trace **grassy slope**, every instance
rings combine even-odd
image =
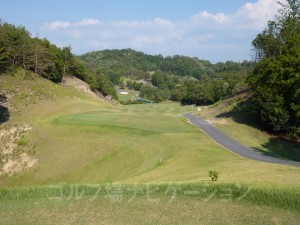
[[[136,182],[187,182],[208,181],[208,170],[218,170],[220,174],[220,182],[249,184],[260,186],[291,187],[300,187],[300,168],[256,162],[236,156],[217,145],[197,128],[189,124],[180,114],[185,111],[196,110],[188,106],[183,107],[176,103],[168,102],[157,104],[121,106],[112,106],[103,102],[96,102],[72,89],[60,87],[44,80],[23,80],[23,85],[19,85],[16,78],[6,77],[6,85],[13,84],[18,85],[20,93],[32,92],[33,97],[42,92],[41,96],[55,95],[57,100],[42,100],[27,108],[27,112],[14,117],[13,121],[28,120],[33,127],[27,138],[35,148],[36,155],[39,161],[38,165],[13,178],[3,177],[0,182],[6,186],[26,186],[50,184],[63,182],[70,183],[100,183],[118,181],[129,183]],[[21,105],[28,104],[18,97],[15,97],[15,103]]]
[[[4,178],[3,183],[8,186],[33,185],[40,185],[64,182],[69,183],[100,183],[118,181],[129,183],[136,182],[157,182],[208,181],[207,171],[212,169],[220,171],[220,182],[248,184],[255,185],[299,187],[300,179],[299,168],[256,162],[241,158],[223,149],[217,145],[197,128],[187,123],[180,113],[187,110],[174,103],[167,103],[152,105],[135,105],[124,107],[114,107],[76,99],[49,103],[42,107],[38,106],[32,109],[28,120],[32,122],[34,129],[29,135],[30,142],[36,146],[35,150],[39,160],[38,165],[13,178]]]
[[[104,197],[99,200],[90,202],[90,198],[83,198],[79,200],[75,200],[55,201],[46,199],[40,200],[31,199],[27,200],[19,200],[17,206],[14,201],[7,201],[3,205],[0,201],[0,223],[7,225],[15,225],[22,224],[27,225],[43,224],[64,225],[68,224],[73,225],[112,224],[110,225],[121,224],[139,225],[142,224],[176,224],[180,225],[185,224],[200,224],[219,225],[227,224],[242,225],[247,224],[251,225],[280,224],[297,225],[300,219],[299,212],[292,211],[264,206],[258,206],[246,204],[232,203],[217,201],[204,202],[203,200],[195,198],[176,198],[173,202],[169,203],[170,197],[160,197],[158,202],[147,201],[145,198],[137,197],[133,203],[128,203],[128,199],[124,200],[120,203],[113,203]]]
[[[300,161],[300,144],[282,139],[277,136],[269,134],[263,131],[258,127],[262,127],[261,126],[251,111],[252,110],[247,102],[244,102],[243,99],[233,98],[202,109],[201,113],[195,113],[207,119],[212,119],[217,127],[230,136],[247,146],[251,147],[256,150],[264,153],[271,156],[289,160]],[[221,123],[217,121],[221,119]]]
[[[293,192],[300,186],[300,168],[256,162],[239,157],[223,149],[181,116],[181,112],[193,110],[189,107],[182,107],[177,104],[169,102],[158,104],[122,106],[112,106],[107,103],[93,100],[71,88],[63,88],[41,79],[21,81],[11,76],[0,76],[0,88],[14,94],[13,101],[19,112],[13,112],[11,122],[5,125],[27,122],[34,128],[26,137],[35,148],[35,154],[39,161],[38,165],[14,177],[1,177],[0,182],[2,186],[12,187],[35,186],[64,183],[102,183],[118,181],[125,183],[167,182],[202,183],[209,183],[207,172],[212,169],[220,172],[219,183],[238,183],[267,189],[274,187]],[[158,204],[147,200],[144,196],[138,197],[132,205],[124,201],[116,205],[103,198],[91,203],[86,199],[54,202],[44,198],[37,200],[33,198],[17,199],[5,199],[0,201],[1,222],[5,224],[18,224],[18,220],[28,224],[61,224],[66,220],[70,224],[105,224],[151,224],[155,223],[174,224],[195,224],[195,222],[207,224],[224,224],[224,220],[229,224],[268,224],[277,220],[295,225],[300,215],[296,212],[275,208],[235,203],[230,204],[218,201],[203,202],[201,199],[179,196],[174,204],[168,204],[165,196],[161,194],[162,201]],[[228,217],[223,208],[228,208],[233,216]],[[12,215],[11,211],[18,211],[17,217]],[[19,97],[27,94],[32,92],[31,97]],[[215,218],[214,210],[219,213],[219,218]],[[251,128],[244,128],[243,132],[248,133]],[[109,210],[116,207],[118,211],[118,217],[115,210]],[[258,216],[253,219],[253,212]],[[258,143],[260,139],[256,140],[254,135],[254,141]],[[191,210],[192,205],[197,212]],[[81,220],[80,215],[86,218]],[[35,104],[30,103],[35,99]]]
[[[188,185],[169,185],[135,186],[115,184],[111,185],[93,186],[89,185],[81,186],[72,186],[66,185],[54,187],[10,190],[6,191],[0,189],[0,224],[111,224],[236,224],[293,224],[297,225],[300,218],[299,210],[299,193],[275,192],[265,192],[264,190],[254,189],[240,201],[238,198],[244,194],[246,189],[227,185]],[[198,190],[199,194],[187,195],[185,190]],[[231,199],[228,190],[234,190]]]
[[[117,94],[120,101],[126,101],[124,102],[130,101],[134,101],[136,100],[138,95],[139,95],[139,91],[131,90],[130,90],[127,87],[124,91],[129,93],[126,95],[122,94],[121,95],[119,91],[117,91]]]

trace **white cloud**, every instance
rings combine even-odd
[[[176,54],[196,54],[201,57],[206,58],[206,54],[221,58],[232,58],[236,55],[244,54],[244,58],[249,57],[249,53],[251,48],[251,42],[257,33],[267,25],[268,20],[273,19],[279,7],[275,0],[258,0],[255,2],[249,2],[243,5],[234,12],[230,14],[225,14],[224,12],[214,13],[207,11],[202,11],[184,20],[178,21],[172,21],[158,17],[147,20],[127,20],[109,21],[105,23],[97,19],[91,18],[72,23],[67,21],[55,21],[43,27],[47,37],[53,36],[58,40],[57,43],[62,43],[64,38],[67,45],[71,44],[78,54],[93,50],[97,50],[107,48],[132,48],[149,53]],[[243,50],[241,46],[245,46]]]
[[[94,25],[101,24],[101,21],[97,19],[85,19],[81,20],[79,23],[75,23],[74,25],[81,26],[89,26]]]
[[[248,2],[244,5],[237,11],[233,17],[236,20],[243,20],[240,22],[247,23],[245,24],[251,26],[254,28],[261,29],[266,26],[266,25],[268,21],[273,19],[277,12],[280,6],[277,2],[277,0],[258,0],[257,2],[253,3]],[[248,22],[244,21],[248,19]]]
[[[111,25],[118,27],[123,28],[138,29],[148,27],[152,24],[151,23],[150,21],[128,21],[123,20],[119,21],[111,22]]]
[[[173,24],[171,21],[160,18],[155,18],[154,20],[138,21],[129,21],[123,20],[111,22],[112,25],[117,27],[124,28],[137,29],[155,27],[162,27],[169,28],[174,26],[174,22]]]
[[[192,17],[193,20],[203,21],[209,19],[207,20],[212,20],[218,23],[222,24],[226,22],[227,18],[227,16],[223,13],[212,14],[207,11],[203,11],[197,14]]]
[[[174,25],[175,24],[170,21],[160,18],[155,18],[154,21],[155,24],[160,25],[164,27],[173,27]]]
[[[259,30],[263,29],[266,25],[268,21],[274,19],[275,16],[280,6],[277,2],[277,0],[258,0],[254,3],[248,2],[246,3],[238,9],[235,13],[231,14],[226,14],[221,12],[219,13],[213,14],[207,11],[203,11],[191,17],[191,21],[196,22],[199,26],[199,24],[207,27],[212,26],[217,27],[217,25],[222,26],[243,28],[247,28]]]
[[[57,29],[70,27],[72,25],[68,22],[66,21],[55,21],[53,22],[49,25],[50,29],[54,30]]]
[[[49,23],[51,24],[46,24],[43,26],[47,27],[52,30],[61,29],[70,28],[68,27],[85,26],[89,26],[102,24],[102,22],[100,20],[96,19],[84,19],[79,22],[75,23],[72,23],[68,21],[56,21]]]

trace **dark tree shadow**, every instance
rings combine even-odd
[[[256,128],[261,130],[265,130],[265,129],[261,121],[255,112],[253,107],[249,101],[243,101],[236,104],[236,105],[232,110],[227,112],[221,113],[216,116],[218,118],[230,118],[234,120],[235,122],[248,125]]]
[[[300,161],[300,143],[288,140],[280,137],[271,138],[268,143],[261,146],[268,150],[264,150],[259,148],[253,148],[253,149],[263,153],[263,154],[277,158],[286,159],[294,161]],[[241,124],[245,124],[247,125],[268,133],[271,134],[266,128],[261,121],[255,112],[253,107],[249,101],[244,101],[239,103],[230,111],[222,113],[216,116],[218,118],[231,118],[236,122]]]
[[[6,96],[5,95],[1,95],[0,93],[0,124],[1,124],[8,121],[10,117],[10,115],[9,111],[7,107],[3,106],[3,102],[4,104],[7,100]]]
[[[284,138],[271,138],[268,143],[267,143],[261,146],[268,150],[266,151],[260,148],[252,148],[257,151],[261,152],[266,155],[269,156],[276,158],[285,159],[293,161],[297,161],[300,162],[300,144],[298,143],[283,139]]]

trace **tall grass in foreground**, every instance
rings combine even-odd
[[[176,198],[197,198],[201,201],[207,202],[217,200],[225,202],[244,203],[248,203],[261,206],[275,207],[284,209],[293,210],[300,212],[300,191],[295,189],[278,189],[256,188],[231,184],[214,184],[210,183],[200,184],[180,184],[176,183],[154,184],[123,184],[117,183],[79,185],[75,184],[71,185],[64,184],[40,187],[20,188],[10,189],[0,188],[0,201],[35,199],[49,199],[49,201],[77,200],[84,199],[91,201],[103,198],[108,198],[115,203],[124,201],[131,202],[138,198],[144,198],[149,201],[159,201],[160,198],[169,199],[170,202]]]

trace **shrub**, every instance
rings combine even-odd
[[[212,181],[217,181],[219,176],[219,172],[217,171],[210,170],[209,173],[209,177],[210,177]]]

